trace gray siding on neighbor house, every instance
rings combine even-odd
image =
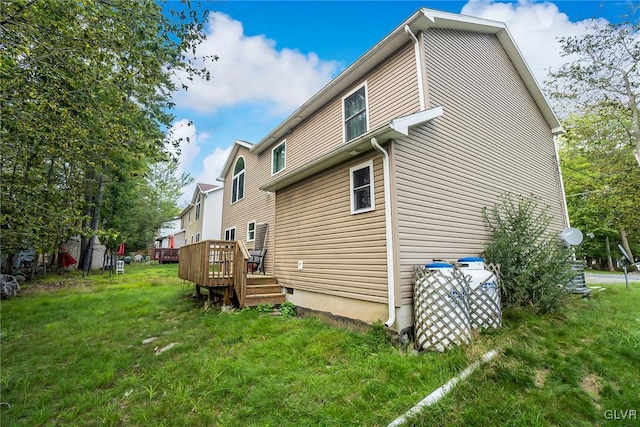
[[[369,111],[369,128],[372,129],[394,118],[410,114],[419,110],[419,96],[413,44],[409,42],[388,58],[365,77],[294,128],[286,138],[286,169],[278,175],[286,173],[343,144],[342,97],[361,86],[366,80]],[[264,152],[271,156],[271,150],[283,140],[272,141],[274,143]]]
[[[277,192],[276,239],[276,263],[275,270],[280,286],[367,301],[385,303],[387,298],[386,240],[385,236],[384,193],[381,156],[372,151],[348,162],[334,167],[296,184]],[[374,158],[374,177],[375,211],[351,215],[350,204],[350,168]],[[298,261],[303,261],[303,270],[298,270]]]
[[[430,107],[444,106],[444,115],[427,124],[411,130],[409,137],[394,142],[394,155],[401,283],[401,304],[409,304],[412,298],[413,266],[431,259],[455,259],[463,256],[480,255],[487,241],[487,231],[482,215],[482,207],[493,205],[504,192],[540,196],[542,204],[551,206],[549,212],[554,218],[552,227],[558,231],[566,226],[564,207],[553,137],[548,125],[495,36],[461,31],[429,29],[423,35]]]
[[[247,222],[252,221],[259,223],[269,223],[267,242],[267,252],[265,260],[267,274],[273,274],[275,247],[274,241],[275,225],[275,194],[266,192],[258,189],[270,174],[270,151],[266,151],[259,155],[251,154],[247,148],[241,146],[233,160],[224,181],[224,191],[222,199],[223,207],[221,233],[221,240],[225,237],[225,230],[232,227],[236,227],[236,240],[245,241],[249,250],[253,249],[255,242],[247,242]],[[243,199],[231,204],[231,197],[233,172],[237,159],[241,156],[245,159],[245,191]]]

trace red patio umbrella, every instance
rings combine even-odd
[[[118,255],[124,255],[125,251],[125,244],[123,243],[122,242],[118,250]]]
[[[77,262],[72,256],[69,252],[68,253],[64,247],[62,249],[61,247],[60,262],[60,266],[63,268],[76,264]]]
[[[169,248],[174,248],[174,237],[175,236],[171,235],[169,237]]]

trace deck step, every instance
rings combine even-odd
[[[247,278],[247,285],[275,285],[278,283],[277,278],[273,276],[259,275],[248,275]]]
[[[276,284],[248,284],[246,288],[246,295],[265,294],[270,294],[281,293],[281,289],[280,285]]]
[[[244,302],[244,307],[255,307],[262,304],[282,304],[285,300],[285,295],[281,293],[269,293],[267,294],[258,294],[246,295]]]

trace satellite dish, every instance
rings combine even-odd
[[[633,262],[630,258],[630,257],[627,253],[624,248],[621,244],[618,244],[618,247],[621,252],[626,259],[631,265]]]
[[[568,227],[563,230],[560,234],[560,236],[565,243],[570,246],[575,246],[580,244],[583,240],[583,235],[580,230],[576,228]]]

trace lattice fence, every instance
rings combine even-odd
[[[442,351],[453,345],[469,344],[471,340],[471,330],[476,329],[498,328],[502,326],[502,317],[499,280],[500,274],[499,265],[487,264],[481,274],[485,277],[479,280],[477,275],[455,268],[444,273],[440,270],[431,271],[421,266],[415,267],[414,303],[415,346],[420,349]]]
[[[477,284],[473,283],[469,285],[469,295],[470,319],[472,329],[485,329],[500,328],[502,325],[502,317],[500,293],[499,282],[499,265],[489,264],[484,267],[490,272],[484,280]]]
[[[468,282],[464,275],[458,270],[446,275],[439,271],[430,271],[418,266],[415,270],[414,303],[414,323],[416,339],[416,347],[424,349],[433,349],[442,352],[453,344],[469,344],[471,337],[471,330],[468,297]]]

